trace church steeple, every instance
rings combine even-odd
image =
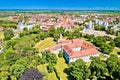
[[[62,39],[62,34],[60,32],[60,37],[58,41],[59,43]]]

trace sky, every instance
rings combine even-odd
[[[120,0],[0,0],[0,9],[77,9],[75,10],[84,9],[82,10],[87,9],[101,9],[103,10],[107,9],[111,9],[115,10],[113,9],[119,9],[120,11]]]

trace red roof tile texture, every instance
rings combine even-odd
[[[66,51],[67,55],[68,53],[69,58],[75,58],[85,56],[94,54],[98,54],[98,52],[96,48],[94,46],[84,42],[79,39],[75,39],[74,38],[73,43],[69,44],[63,46],[64,51]],[[78,48],[76,47],[81,47],[81,50],[74,51],[73,48]]]
[[[75,39],[71,40],[62,40],[55,45],[54,45],[48,48],[50,49],[47,50],[52,51],[58,49],[62,49],[68,54],[69,58],[75,58],[89,55],[98,54],[99,53],[97,49],[92,45],[85,42],[79,39]],[[73,50],[73,48],[81,48],[77,50],[78,51]]]

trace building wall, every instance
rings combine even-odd
[[[63,50],[63,55],[66,61],[69,63],[70,61],[68,54],[64,51],[66,50]]]
[[[82,58],[84,62],[90,62],[91,60],[90,59],[92,56],[95,57],[99,56],[99,53],[95,54],[94,54],[81,57],[75,58],[71,58],[70,57],[69,62],[75,62],[76,60],[81,58],[81,60]]]
[[[59,51],[61,51],[61,49],[54,49],[56,50],[52,50],[51,53],[53,53],[57,55],[58,55]]]

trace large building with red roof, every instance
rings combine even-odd
[[[93,56],[99,56],[99,52],[94,46],[83,41],[79,39],[74,39],[72,40],[62,40],[59,42],[57,43],[59,44],[54,45],[49,48],[50,51],[54,53],[55,52],[62,50],[64,55],[64,57],[68,63],[73,62],[80,58],[84,60],[85,62],[89,62],[90,61],[90,57]]]

